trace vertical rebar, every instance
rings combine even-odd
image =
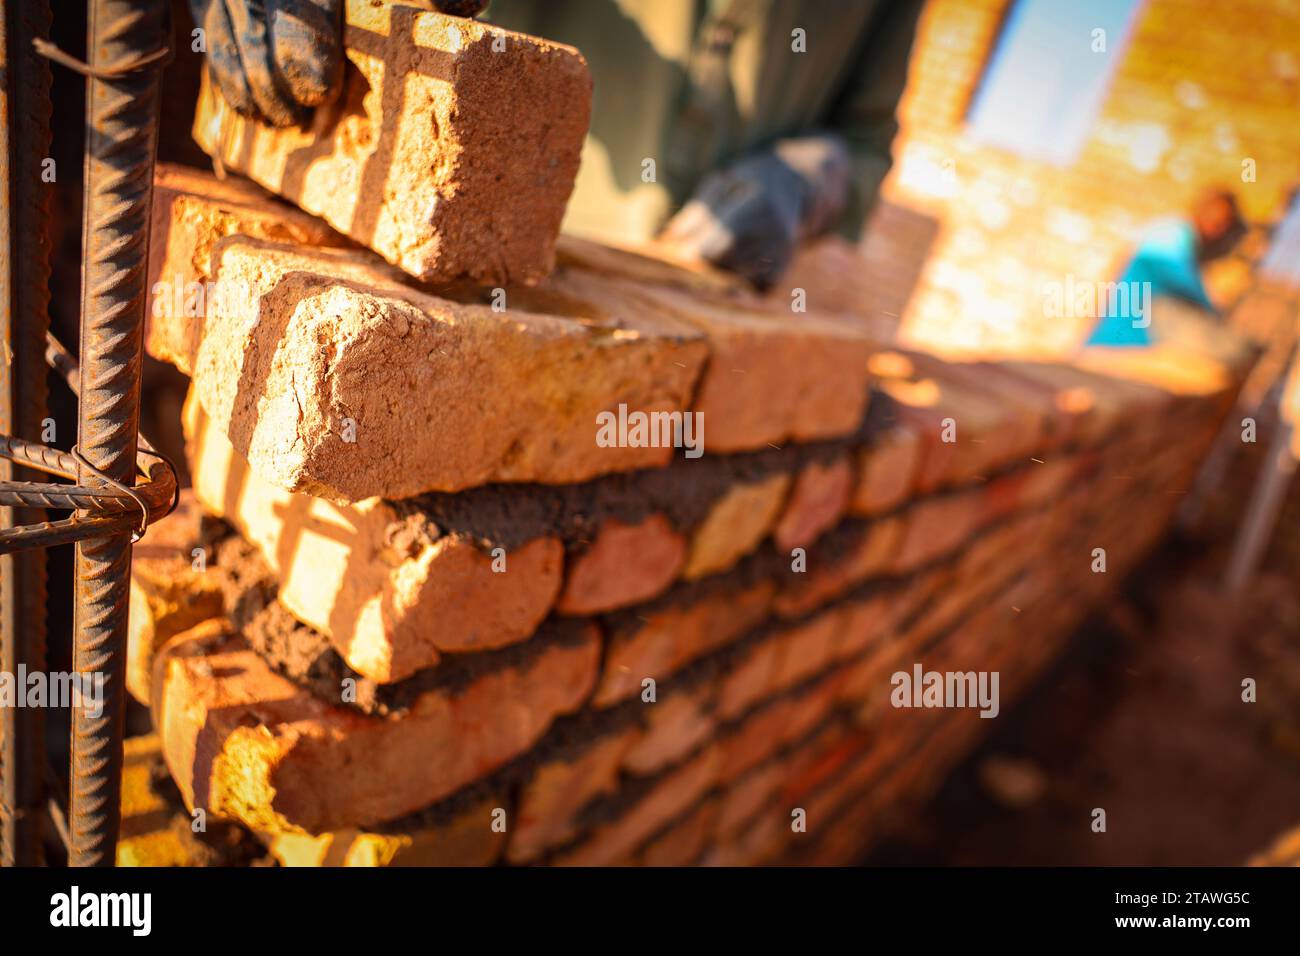
[[[0,207],[0,344],[5,354],[0,366],[0,431],[30,440],[39,440],[47,402],[46,372],[42,345],[48,325],[49,283],[49,194],[43,174],[50,149],[50,66],[32,49],[33,38],[48,36],[52,21],[48,0],[0,0],[0,67],[5,81],[0,86],[0,188],[5,190]],[[3,708],[0,719],[0,861],[5,865],[38,865],[42,860],[41,818],[44,811],[45,719],[40,708]],[[35,550],[0,557],[0,670],[12,674],[45,670],[45,553]],[[46,519],[43,510],[18,508],[0,511],[0,526],[35,524]],[[32,479],[35,473],[2,462],[0,478]]]
[[[95,468],[117,481],[134,485],[150,210],[160,96],[160,68],[157,64],[121,73],[165,45],[166,0],[91,0],[86,59],[98,76],[88,81],[80,357],[81,367],[78,437],[79,452]],[[103,675],[102,712],[97,716],[85,707],[74,708],[72,724],[72,771],[69,862],[77,866],[113,866],[119,825],[124,693],[124,663],[131,554],[131,537],[123,535],[84,541],[76,549],[76,571],[74,669],[86,679]],[[82,483],[95,481],[83,468]]]

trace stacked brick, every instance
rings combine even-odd
[[[563,395],[557,415],[519,414],[459,379],[463,402],[430,427],[403,412],[421,401],[378,371],[348,380],[341,352],[386,329],[358,323],[342,345],[318,329],[228,349],[234,317],[211,305],[196,331],[185,317],[156,313],[149,341],[195,341],[199,356],[185,416],[194,497],[136,563],[131,689],[152,704],[164,753],[186,803],[253,829],[284,864],[827,862],[849,858],[887,821],[890,809],[934,782],[983,727],[973,712],[898,710],[889,705],[891,674],[912,668],[999,671],[1008,696],[1035,673],[1078,620],[1161,532],[1232,394],[1222,381],[1199,393],[1032,361],[952,365],[922,354],[883,350],[843,320],[784,313],[652,260],[573,244],[550,279],[534,289],[507,288],[505,313],[428,293],[393,276],[359,282],[360,268],[382,272],[369,254],[247,238],[236,229],[204,246],[278,293],[365,296],[356,304],[292,312],[340,324],[395,303],[465,326],[510,321],[517,336],[536,324],[681,323],[680,336],[614,335],[575,370],[530,343],[511,354],[469,334],[443,366],[425,346],[417,354],[442,377],[481,375],[505,388],[513,375]],[[623,342],[645,350],[594,403],[672,392],[668,410],[704,411],[706,454],[693,460],[681,449],[600,449],[591,388]],[[392,440],[425,446],[417,465],[361,469],[354,447],[302,416],[298,441],[331,447],[284,467],[248,435],[310,374],[294,405],[319,392],[339,397],[361,445],[370,428],[392,428]],[[511,430],[513,451],[494,472],[449,443],[491,425]],[[325,344],[332,357],[313,373],[293,353],[298,341]],[[232,377],[256,390],[213,414]],[[193,181],[183,206],[224,202]],[[530,458],[519,449],[551,441],[556,453]],[[400,346],[383,354],[390,367],[408,360]],[[792,811],[803,808],[807,829],[792,831]],[[833,392],[809,390],[815,379],[836,382]],[[335,274],[314,262],[347,258]],[[241,376],[253,361],[272,371]]]
[[[138,552],[133,575],[129,689],[152,708],[161,753],[187,807],[252,830],[284,865],[822,863],[848,861],[881,830],[894,808],[925,793],[986,725],[972,710],[891,707],[891,675],[922,663],[926,670],[998,672],[1006,704],[1159,535],[1234,395],[1234,374],[1177,374],[1158,364],[1132,365],[1118,378],[1073,365],[1020,362],[958,364],[882,347],[852,311],[802,312],[752,296],[721,277],[570,239],[496,247],[488,273],[469,268],[456,245],[459,229],[492,212],[490,191],[457,213],[457,163],[445,168],[445,218],[402,224],[398,193],[357,193],[366,139],[329,126],[278,134],[229,115],[208,96],[195,127],[223,129],[205,148],[339,228],[365,249],[251,187],[173,168],[160,173],[154,228],[155,303],[146,345],[192,378],[183,418],[193,491]],[[377,27],[371,4],[348,4],[350,59],[368,79],[354,107],[372,118],[384,71],[368,61],[409,63],[393,49],[409,33],[441,51],[421,68],[470,57],[440,79],[432,118],[405,114],[384,161],[397,171],[431,145],[402,124],[439,130],[438,156],[484,148],[454,103],[502,33],[427,13]],[[511,35],[517,70],[581,93],[565,50]],[[678,427],[633,436],[633,415],[654,413]],[[569,185],[559,172],[538,187],[562,206]],[[266,170],[304,155],[288,187]]]

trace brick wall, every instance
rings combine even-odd
[[[1160,536],[1238,392],[1241,364],[1183,342],[1123,356],[962,361],[885,343],[879,310],[921,309],[956,320],[943,339],[970,344],[969,321],[994,313],[951,296],[976,258],[1007,288],[1015,286],[1014,252],[1078,270],[1078,244],[989,227],[1005,189],[1059,232],[1081,229],[1037,176],[1014,181],[993,161],[938,212],[894,202],[878,207],[871,269],[853,271],[850,250],[829,240],[797,265],[808,297],[759,296],[729,277],[560,236],[535,221],[530,244],[484,262],[455,236],[519,197],[487,187],[430,226],[397,192],[367,192],[377,154],[349,131],[385,114],[361,88],[337,118],[297,132],[255,129],[205,99],[198,115],[238,127],[206,148],[342,230],[359,246],[245,182],[163,167],[154,204],[148,351],[190,377],[182,424],[192,484],[180,508],[136,548],[127,687],[151,711],[156,737],[137,748],[164,761],[182,805],[224,825],[226,853],[172,840],[128,842],[126,859],[248,859],[252,842],[283,865],[849,863],[933,788]],[[915,150],[948,136],[969,92],[929,79],[967,61],[973,78],[1000,8],[936,3],[926,24],[893,192],[917,182]],[[403,13],[377,38],[370,4],[348,4],[349,58],[405,62],[425,33],[464,67],[431,88],[449,103],[469,94],[474,66],[502,36],[431,13]],[[442,172],[487,184],[508,150],[477,148],[513,106],[508,97],[465,112],[433,152],[477,157]],[[899,683],[914,673],[967,676],[995,698],[940,701]],[[572,93],[576,55],[514,36],[518,54]],[[395,123],[428,135],[437,99],[401,106]],[[606,433],[614,412],[683,422],[677,433],[635,431],[630,417]],[[401,136],[393,169],[418,170],[425,140]],[[531,182],[550,206],[564,203],[564,171]],[[305,154],[327,160],[281,178],[272,157]],[[136,786],[147,814],[169,791]],[[938,256],[919,272],[920,251],[937,244]]]
[[[253,294],[212,296],[201,314],[155,309],[148,347],[192,375],[183,421],[193,488],[180,511],[152,530],[134,560],[128,688],[152,709],[159,749],[186,806],[245,829],[284,865],[848,862],[885,829],[895,809],[920,799],[990,724],[975,709],[894,707],[894,675],[913,671],[997,674],[1000,713],[1160,535],[1235,394],[1236,371],[1201,356],[1155,350],[1117,368],[1025,360],[961,363],[878,344],[865,321],[843,313],[794,313],[724,281],[629,253],[561,240],[558,269],[539,287],[505,289],[512,306],[496,313],[460,287],[430,291],[384,269],[369,251],[323,247],[311,232],[265,235],[277,209],[267,196],[163,169],[156,275],[184,269],[213,282],[240,276]],[[653,395],[705,420],[703,457],[663,447],[649,460],[598,446],[593,407]]]
[[[1275,0],[1247,0],[1229,5],[1208,0],[1143,0],[1123,49],[1103,55],[1120,58],[1079,156],[1069,167],[1059,168],[974,142],[964,121],[1008,8],[1007,0],[931,0],[918,30],[908,87],[900,107],[902,129],[894,145],[895,165],[883,188],[886,200],[933,214],[943,226],[902,322],[905,340],[943,349],[971,348],[1069,350],[1085,335],[1090,320],[1047,318],[1042,307],[1044,282],[1112,280],[1134,240],[1151,220],[1183,211],[1200,187],[1222,185],[1235,191],[1248,220],[1270,222],[1279,217],[1287,196],[1300,182],[1300,128],[1293,113],[1300,94],[1300,6]],[[1255,182],[1242,181],[1242,161],[1255,160]]]

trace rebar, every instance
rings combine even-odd
[[[161,61],[147,58],[164,48],[167,10],[164,0],[93,0],[89,11],[87,106],[78,443],[81,454],[99,471],[123,485],[133,485],[135,477],[150,210],[159,107]],[[130,534],[116,533],[77,544],[73,668],[83,675],[103,674],[104,704],[99,717],[78,708],[73,712],[69,863],[78,866],[113,866],[120,817],[124,668],[131,548]],[[77,484],[89,485],[92,474],[85,467],[78,471]]]
[[[0,100],[0,188],[5,191],[0,201],[0,341],[5,360],[0,364],[0,431],[31,439],[39,436],[47,405],[46,372],[41,354],[48,325],[49,285],[49,187],[42,175],[50,152],[51,80],[49,64],[35,52],[32,41],[49,33],[52,22],[49,0],[0,0]],[[42,862],[42,814],[46,802],[44,773],[45,715],[41,708],[1,708],[0,719],[0,864],[36,865]],[[38,672],[45,670],[45,554],[37,552],[0,555],[0,670]],[[44,521],[44,511],[28,507],[0,511],[0,532]],[[0,479],[30,477],[25,468],[13,466],[0,462]]]
[[[104,512],[116,512],[137,508],[133,498],[111,489],[49,483],[0,481],[0,505],[34,508],[42,508]]]

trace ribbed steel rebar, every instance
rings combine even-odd
[[[33,442],[29,442],[19,438],[0,434],[0,457],[20,462],[35,470],[60,477],[74,479],[78,468],[76,460],[68,453]]]
[[[0,481],[0,505],[71,510],[86,510],[96,512],[118,512],[139,509],[135,501],[124,493],[99,487],[86,487],[53,483],[19,482]]]
[[[50,185],[42,180],[43,164],[50,153],[51,77],[48,63],[34,52],[33,39],[48,36],[52,21],[49,0],[5,0],[0,3],[0,53],[4,83],[0,161],[4,163],[0,248],[5,260],[0,275],[0,339],[6,354],[0,373],[0,430],[33,439],[39,436],[47,400],[46,375],[41,353],[48,324],[50,231],[49,220]],[[3,708],[0,750],[0,861],[7,865],[35,865],[42,862],[41,818],[46,801],[44,783],[45,714],[40,708]],[[31,672],[45,670],[45,554],[34,552],[0,556],[0,669],[13,673],[21,665]],[[17,507],[0,514],[0,530],[44,521],[43,510]],[[25,468],[0,467],[0,478],[28,478]]]
[[[143,321],[152,182],[159,109],[160,69],[157,64],[142,70],[88,81],[81,333],[81,370],[78,443],[82,455],[96,468],[118,482],[135,484]],[[104,675],[104,706],[100,717],[78,708],[73,712],[69,863],[78,866],[113,866],[120,811],[124,667],[131,547],[129,534],[79,542],[76,557],[74,668],[80,673]],[[93,0],[89,11],[88,63],[100,76],[162,49],[165,43],[166,5],[162,0]],[[92,484],[91,474],[78,473],[78,484]]]

